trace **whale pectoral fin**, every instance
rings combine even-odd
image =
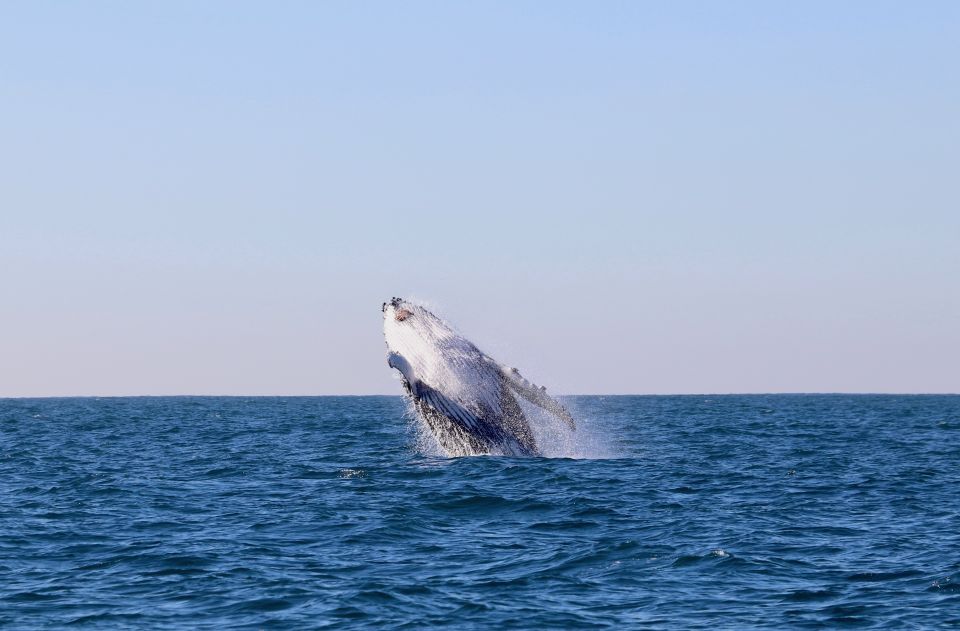
[[[433,388],[421,383],[419,389],[420,401],[424,403],[442,415],[471,433],[476,434],[482,432],[482,421],[474,414],[458,402],[442,394]]]
[[[555,415],[566,423],[573,430],[577,429],[574,419],[566,408],[547,394],[545,388],[532,383],[523,377],[517,369],[494,362],[503,376],[504,380],[511,389],[528,401]]]
[[[403,356],[398,353],[391,351],[388,355],[388,366],[399,371],[403,377],[404,383],[414,397],[418,395],[419,385],[411,365]]]

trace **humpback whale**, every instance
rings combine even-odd
[[[548,395],[545,389],[526,380],[517,369],[498,363],[457,332],[451,326],[422,306],[396,297],[382,305],[385,338],[388,349],[388,366],[399,371],[405,392],[411,400],[417,414],[425,423],[445,451],[452,456],[483,454],[518,456],[541,456],[529,422],[518,400],[518,396],[551,414],[575,430],[575,420],[562,405]]]

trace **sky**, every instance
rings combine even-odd
[[[386,365],[380,305],[394,295],[421,300],[449,319],[480,348],[557,393],[960,392],[960,2],[237,2],[53,2],[38,0],[0,3],[0,396],[223,394],[247,395],[400,394],[400,385]]]

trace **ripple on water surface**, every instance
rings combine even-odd
[[[62,627],[68,624],[116,628],[298,628],[341,624],[368,628],[429,626],[535,628],[634,626],[653,628],[796,628],[840,625],[925,628],[960,624],[960,402],[958,396],[783,396],[578,397],[567,399],[589,431],[589,444],[575,446],[577,455],[602,454],[613,458],[441,458],[417,454],[402,400],[392,397],[264,398],[0,399],[0,624],[14,628]]]

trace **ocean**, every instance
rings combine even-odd
[[[960,396],[828,395],[584,396],[564,399],[580,422],[584,444],[570,448],[576,458],[441,457],[424,448],[401,397],[209,397],[0,399],[0,627],[15,629],[103,628],[116,629],[499,628],[800,629],[838,626],[925,629],[960,625]]]

